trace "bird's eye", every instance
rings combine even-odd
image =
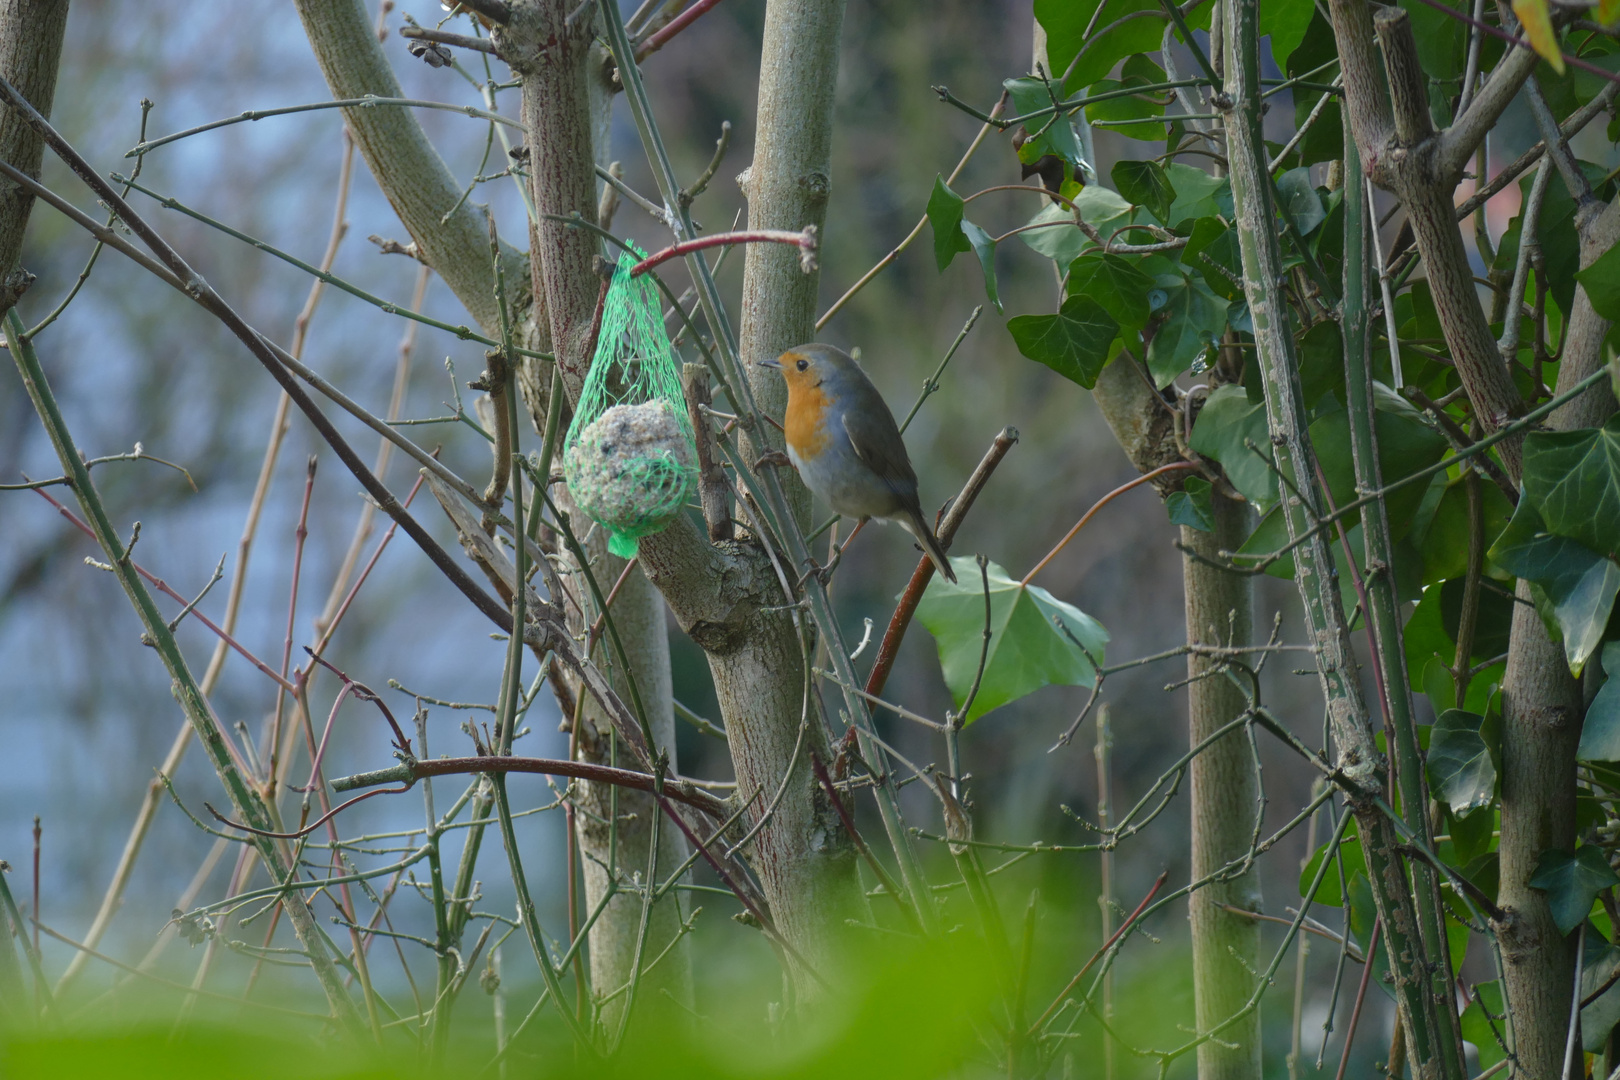
[[[807,370],[809,363],[806,359],[801,358],[797,360],[796,365],[795,365],[798,371],[802,372]]]

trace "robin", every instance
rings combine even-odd
[[[940,543],[921,512],[917,480],[894,417],[877,390],[853,358],[831,345],[812,343],[791,348],[776,359],[761,360],[760,365],[782,371],[789,393],[784,419],[787,456],[810,491],[838,514],[858,519],[857,531],[869,518],[895,522],[912,534],[943,576],[952,583],[957,580]]]

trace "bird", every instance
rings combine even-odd
[[[818,342],[790,348],[776,358],[757,361],[760,366],[780,370],[789,392],[783,425],[787,457],[809,490],[838,514],[858,519],[857,532],[866,520],[893,521],[913,535],[940,573],[951,583],[957,581],[943,547],[921,512],[917,478],[895,419],[879,392],[852,357],[836,347]]]

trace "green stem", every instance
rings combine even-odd
[[[1380,497],[1362,509],[1367,616],[1374,649],[1379,653],[1385,707],[1394,733],[1395,775],[1403,821],[1426,849],[1432,846],[1424,760],[1418,745],[1402,637],[1402,623],[1395,583],[1394,554],[1385,501]],[[1358,493],[1375,491],[1382,487],[1373,397],[1373,379],[1368,357],[1370,347],[1367,248],[1370,214],[1359,153],[1353,135],[1347,134],[1344,141],[1345,192],[1344,301],[1341,320],[1352,453]],[[1434,1003],[1442,1075],[1460,1080],[1467,1075],[1454,1006],[1454,990],[1438,878],[1426,864],[1411,871],[1424,955],[1433,960],[1427,986]]]
[[[144,640],[157,651],[173,679],[172,690],[209,757],[241,821],[262,832],[277,831],[263,803],[236,768],[224,735],[158,607],[134,568],[128,549],[122,544],[91,479],[90,474],[64,420],[24,326],[14,308],[6,314],[7,340],[25,387],[74,490],[86,518],[145,629]],[[339,972],[327,950],[311,910],[301,895],[287,892],[282,898],[291,922],[337,1018],[356,1036],[366,1030]],[[286,880],[290,873],[274,840],[257,834],[252,841],[272,880]]]

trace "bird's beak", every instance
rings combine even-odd
[[[766,358],[756,362],[758,366],[779,370],[781,369],[781,364],[779,360],[775,358]]]

